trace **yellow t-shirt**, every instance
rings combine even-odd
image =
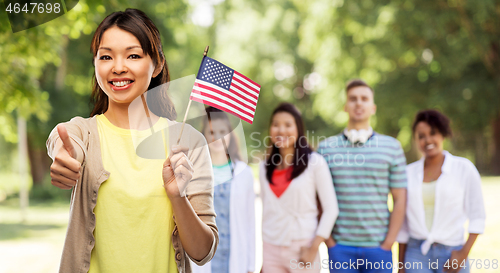
[[[152,134],[150,130],[140,131],[123,129],[113,125],[104,115],[98,115],[97,120],[104,168],[111,173],[109,178],[101,184],[98,194],[97,203],[94,209],[96,216],[96,226],[94,231],[95,245],[91,254],[90,273],[109,273],[178,272],[171,237],[174,226],[172,208],[163,186],[162,173],[163,159],[145,159],[137,156],[134,146],[138,138],[143,139]],[[167,122],[164,118],[160,118],[152,128],[166,128]]]
[[[438,181],[433,181],[431,182],[423,182],[422,185],[422,192],[424,208],[425,216],[426,226],[429,232],[431,230],[433,222],[435,205],[436,187],[436,182]]]

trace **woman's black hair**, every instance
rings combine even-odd
[[[273,112],[270,119],[270,127],[275,114],[284,112],[288,113],[294,117],[294,118],[298,133],[298,137],[294,145],[295,150],[292,165],[292,171],[289,179],[290,181],[297,177],[307,168],[309,161],[309,155],[313,152],[309,145],[305,136],[305,128],[301,114],[297,108],[293,104],[287,103],[281,103]],[[273,159],[277,156],[280,157],[279,148],[277,147],[270,141],[270,151],[269,156],[266,160],[266,176],[270,184],[273,184],[272,177],[273,173],[277,166]]]
[[[421,122],[425,122],[432,128],[438,130],[443,137],[452,137],[452,131],[450,127],[450,121],[448,117],[440,112],[436,110],[432,109],[422,110],[418,112],[416,116],[412,127],[413,135],[415,135],[416,126]]]

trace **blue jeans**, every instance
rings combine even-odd
[[[418,240],[411,238],[407,244],[405,256],[405,268],[407,273],[439,273],[443,272],[444,266],[447,261],[450,257],[453,250],[460,250],[463,246],[448,246],[436,243],[432,244],[432,245],[426,256],[422,254],[420,247],[424,240]],[[468,258],[461,268],[460,273],[469,273],[470,271]],[[451,267],[454,265],[451,262],[447,264]],[[456,265],[460,267],[460,264]]]
[[[382,272],[391,273],[393,265],[392,256],[392,250],[385,250],[379,247],[362,247],[348,246],[340,244],[336,244],[336,245],[328,249],[328,253],[330,262],[329,264],[330,272],[350,272],[363,273]]]

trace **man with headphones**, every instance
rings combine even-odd
[[[375,114],[374,93],[373,89],[362,80],[353,80],[347,83],[346,90],[347,98],[344,109],[349,114],[349,120],[347,126],[342,133],[328,138],[319,144],[318,153],[322,154],[329,164],[330,169],[339,204],[339,215],[330,238],[326,241],[328,248],[330,272],[392,272],[393,265],[391,248],[402,225],[405,213],[407,180],[405,171],[406,159],[399,141],[394,138],[374,132],[370,125],[370,117]],[[393,211],[389,212],[387,201],[390,192],[394,202]]]

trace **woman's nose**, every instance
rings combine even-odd
[[[118,58],[115,60],[114,65],[113,72],[117,74],[120,74],[128,71],[128,70],[123,61]]]

